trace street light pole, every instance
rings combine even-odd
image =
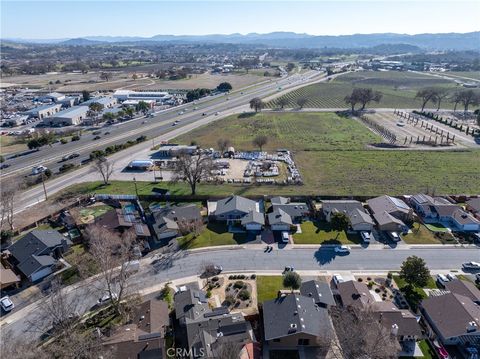
[[[45,200],[49,200],[48,199],[45,183],[44,172],[42,172],[41,175],[42,182],[45,198]]]
[[[136,195],[138,199],[138,192],[136,179],[134,176],[133,178],[135,189]]]

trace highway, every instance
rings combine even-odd
[[[223,266],[224,272],[236,273],[247,272],[260,274],[264,272],[280,274],[285,266],[292,266],[301,273],[307,271],[309,275],[329,274],[347,271],[367,272],[372,271],[385,272],[391,270],[398,270],[405,259],[412,254],[422,257],[433,272],[445,271],[461,268],[461,264],[466,261],[479,260],[480,256],[480,248],[463,248],[441,247],[397,249],[370,249],[354,248],[349,256],[336,256],[333,248],[301,249],[276,249],[270,253],[264,253],[262,248],[247,248],[241,247],[237,249],[208,249],[189,252],[182,251],[164,255],[160,260],[152,261],[152,257],[142,259],[139,272],[131,276],[132,289],[145,294],[165,282],[198,275],[204,263],[211,263]],[[0,324],[3,332],[11,331],[16,335],[38,339],[39,333],[32,331],[30,323],[35,322],[38,311],[38,307],[44,299],[40,300],[17,310],[1,319]],[[78,303],[78,312],[82,313],[94,305],[104,287],[100,280],[92,277],[82,282],[64,289],[70,298],[82,298]]]
[[[195,122],[205,116],[201,114],[214,115],[218,112],[218,116],[226,111],[248,103],[253,97],[262,97],[273,94],[285,89],[313,82],[325,74],[317,71],[310,71],[303,74],[296,73],[286,77],[264,82],[238,90],[228,94],[204,98],[192,103],[182,105],[158,112],[153,118],[146,118],[142,116],[138,118],[111,126],[96,127],[84,132],[79,141],[71,142],[64,144],[56,143],[51,146],[46,146],[37,151],[15,158],[8,156],[6,163],[11,166],[1,171],[1,178],[7,178],[17,175],[29,175],[33,167],[41,164],[49,168],[55,173],[65,163],[81,164],[84,160],[88,159],[90,154],[93,150],[102,149],[112,145],[125,143],[129,140],[134,140],[141,136],[146,136],[150,139],[157,137],[172,129],[172,123],[176,120],[180,120],[179,127]],[[74,153],[81,154],[76,159],[62,162],[62,157]],[[99,139],[93,140],[98,135]]]
[[[74,142],[69,144],[73,147],[68,151],[60,144],[45,148],[35,153],[39,157],[25,158],[17,158],[15,164],[8,168],[2,175],[2,179],[29,173],[34,165],[43,164],[53,170],[61,166],[59,162],[64,155],[75,152],[82,155],[74,160],[76,164],[89,157],[92,150],[104,148],[115,143],[123,143],[143,135],[147,136],[149,140],[116,153],[109,157],[114,161],[152,147],[152,141],[156,144],[169,140],[196,128],[232,114],[248,110],[248,103],[254,97],[262,97],[282,94],[293,89],[317,82],[327,80],[323,72],[311,71],[302,74],[297,73],[284,78],[250,87],[244,90],[239,90],[228,95],[213,99],[207,99],[194,105],[190,104],[180,106],[157,114],[155,118],[133,120],[116,126],[109,126],[102,130],[111,132],[98,140],[79,143]],[[51,195],[73,184],[83,182],[86,176],[94,171],[90,165],[84,165],[79,168],[54,178],[46,181],[47,193]],[[21,212],[25,209],[45,199],[42,185],[38,185],[24,191],[18,195],[15,206],[15,213]],[[181,120],[178,125],[172,127],[172,123],[177,120]],[[178,115],[186,108],[190,108],[184,114]],[[199,108],[196,110],[192,110],[194,106]],[[206,112],[206,116],[201,115]]]

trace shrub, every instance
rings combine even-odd
[[[80,140],[80,136],[76,135],[74,135],[73,137],[72,135],[71,141],[79,141]]]
[[[65,138],[61,138],[60,141],[61,144],[66,144],[68,142]]]
[[[230,306],[235,302],[235,298],[231,295],[227,295],[225,298],[224,302],[223,302],[225,306]]]
[[[250,299],[251,295],[249,291],[245,289],[244,289],[240,291],[238,296],[240,299],[245,301],[246,300]]]
[[[220,279],[216,276],[212,278],[211,281],[216,282]]]
[[[376,288],[375,291],[376,293],[380,293],[381,292],[380,288]]]
[[[367,281],[372,281],[372,278],[371,277],[367,277]]]
[[[372,288],[374,284],[373,280],[372,282],[371,280],[370,282],[368,282],[367,286],[370,288]]]
[[[236,281],[234,284],[234,288],[239,289],[243,288],[245,284],[243,281]]]
[[[358,278],[357,281],[359,282],[363,282],[363,278]]]
[[[227,278],[230,280],[234,279],[234,277],[235,276],[231,275]],[[230,282],[229,287],[231,284]]]
[[[207,298],[210,298],[212,294],[211,291],[212,290],[207,290],[206,295]]]
[[[255,280],[256,279],[256,275],[254,274],[252,274],[250,278],[250,279]]]

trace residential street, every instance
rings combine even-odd
[[[199,274],[204,264],[209,263],[223,266],[224,272],[248,272],[252,273],[273,272],[280,274],[285,266],[292,266],[299,271],[308,271],[309,275],[318,274],[325,274],[346,271],[379,271],[398,270],[403,260],[412,254],[422,257],[432,271],[460,270],[463,261],[480,261],[480,248],[444,248],[440,247],[432,248],[389,249],[375,248],[369,249],[353,248],[351,254],[344,256],[337,256],[331,248],[303,249],[286,249],[275,250],[270,253],[264,253],[262,249],[246,249],[241,247],[237,249],[206,249],[189,252],[178,252],[164,255],[153,264],[151,257],[142,259],[140,271],[132,276],[132,280],[135,285],[134,289],[144,293],[151,292],[151,288],[160,286],[166,282]],[[21,309],[15,310],[0,321],[2,330],[10,330],[19,335],[37,337],[41,334],[31,330],[31,323],[35,321],[39,300],[33,304]],[[93,278],[65,289],[71,298],[81,298],[78,310],[82,312],[93,306],[100,296],[101,286],[98,280]]]

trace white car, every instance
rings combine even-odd
[[[336,246],[334,250],[337,253],[350,253],[351,248],[349,246],[345,245],[340,245],[342,246]]]
[[[100,304],[102,304],[106,302],[111,300],[113,297],[113,301],[114,300],[118,299],[118,295],[115,293],[112,294],[112,298],[109,293],[105,293],[102,297],[98,299],[97,303]]]
[[[441,286],[445,287],[445,282],[446,284],[449,280],[446,276],[442,274],[438,274],[437,277],[437,281]]]
[[[289,233],[285,231],[283,231],[282,234],[282,242],[285,243],[289,243]]]
[[[366,231],[361,231],[363,232],[360,232],[361,237],[365,244],[366,243],[370,243],[371,237],[370,233]]]
[[[452,273],[449,273],[445,276],[447,277],[449,281],[455,280],[457,279],[456,275]]]
[[[335,284],[336,285],[345,281],[341,275],[339,274],[334,274],[333,277],[333,281]]]
[[[46,167],[42,165],[38,165],[40,166],[33,167],[32,171],[32,175],[33,173],[34,175],[42,173],[47,170],[47,167]]]
[[[387,235],[395,242],[399,242],[401,239],[398,233],[396,232],[387,232]]]
[[[9,296],[5,296],[0,299],[0,305],[4,312],[9,312],[14,309],[14,305],[12,301],[10,300]]]

